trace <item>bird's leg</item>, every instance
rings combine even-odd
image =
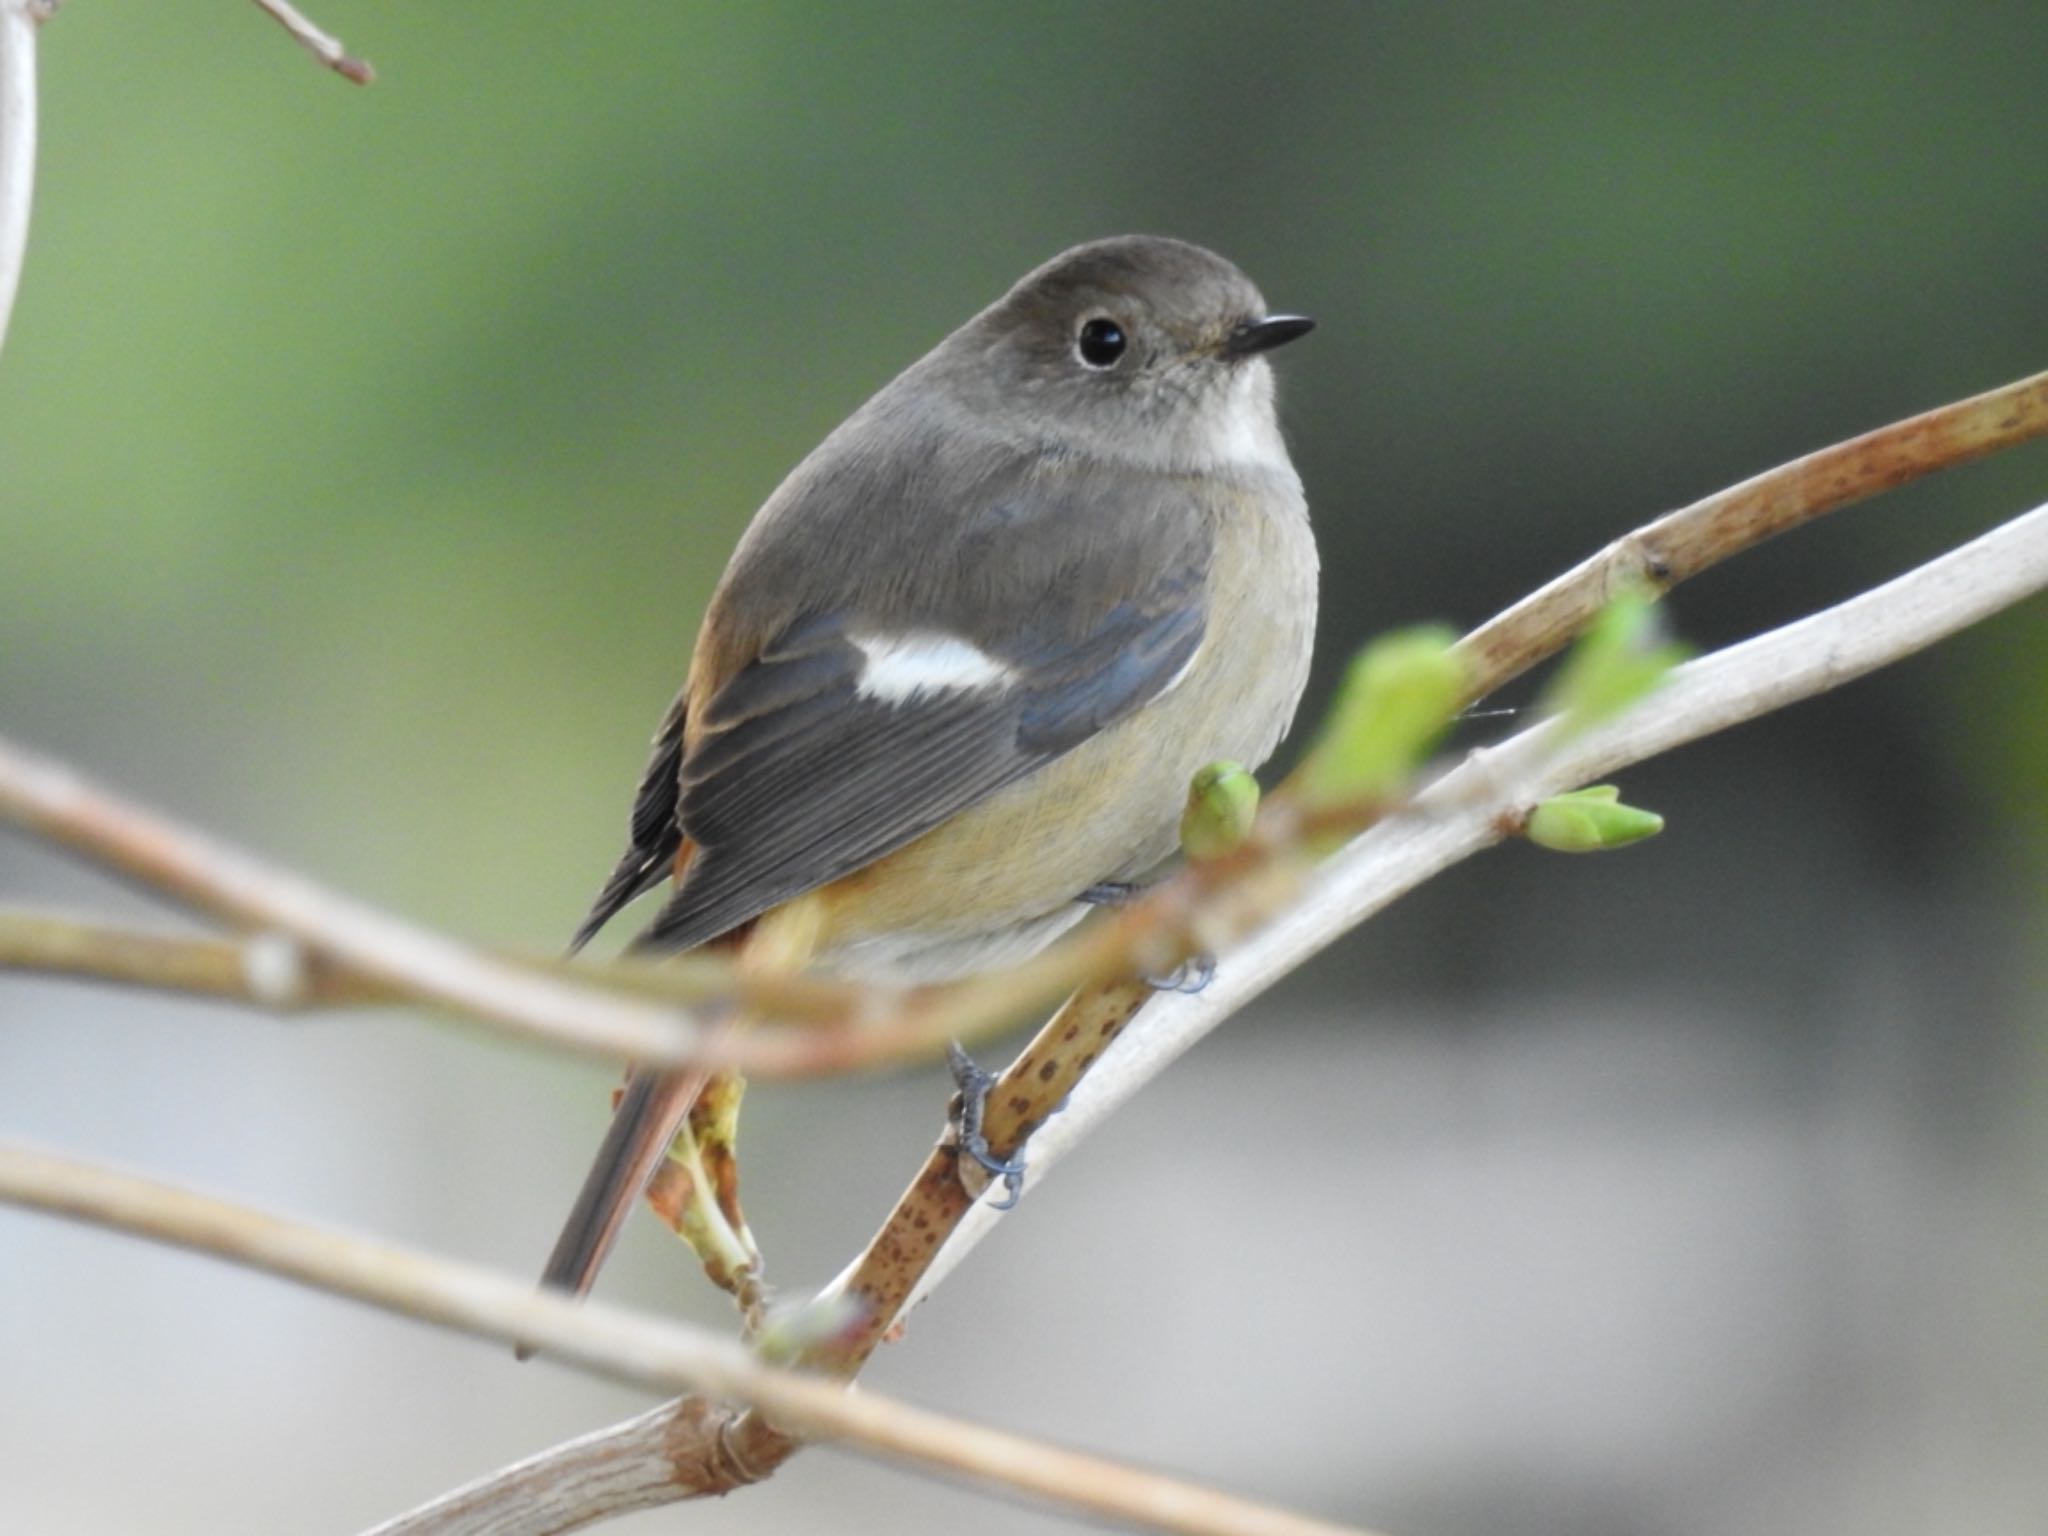
[[[1143,893],[1149,887],[1139,882],[1117,881],[1105,881],[1091,885],[1082,891],[1077,899],[1085,904],[1099,906],[1118,906],[1126,904]]]
[[[1191,957],[1163,976],[1145,975],[1140,978],[1155,990],[1192,994],[1201,992],[1215,976],[1216,964],[1213,956],[1205,954]],[[1128,881],[1107,881],[1094,884],[1084,889],[1077,899],[1086,904],[1100,906],[1120,906],[1139,898],[1149,887],[1148,883]]]
[[[1021,1148],[1007,1161],[992,1155],[983,1127],[986,1103],[996,1078],[977,1066],[956,1041],[948,1046],[948,1064],[958,1091],[951,1114],[960,1149],[991,1177],[1000,1177],[1004,1188],[1004,1198],[990,1203],[995,1210],[1011,1209],[1020,1197],[1025,1168],[1024,1152]],[[971,1184],[970,1192],[979,1193]]]

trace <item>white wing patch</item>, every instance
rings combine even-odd
[[[1015,670],[966,641],[937,631],[913,631],[896,636],[850,636],[864,657],[857,691],[861,697],[899,704],[932,693],[1001,687],[1016,681]]]

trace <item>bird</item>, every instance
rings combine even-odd
[[[668,898],[627,951],[643,959],[718,944],[846,976],[905,982],[946,980],[1024,959],[1171,860],[1189,777],[1214,759],[1262,764],[1287,732],[1307,679],[1314,639],[1319,564],[1305,496],[1278,425],[1270,352],[1314,327],[1306,316],[1273,312],[1240,268],[1204,247],[1164,236],[1127,235],[1083,243],[1036,267],[861,405],[789,474],[752,518],[707,606],[683,687],[661,721],[632,805],[628,843],[572,940],[572,954],[639,895],[671,882]],[[703,1085],[701,1072],[636,1068],[541,1279],[551,1290],[585,1293]]]

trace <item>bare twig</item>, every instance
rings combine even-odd
[[[2048,371],[1859,435],[1789,462],[1653,521],[1627,534],[1465,637],[1459,646],[1469,665],[1472,698],[1484,697],[1571,642],[1622,584],[1642,583],[1663,591],[1777,535],[1834,510],[1925,476],[2048,434]]]
[[[357,85],[369,85],[375,80],[374,70],[367,61],[348,55],[339,40],[318,27],[286,0],[256,0],[257,4],[277,21],[321,63]]]
[[[0,909],[0,968],[58,977],[75,977],[242,1002],[278,1011],[324,1006],[392,1001],[397,994],[317,961],[292,939],[265,933],[244,939],[188,938],[53,914]]]
[[[1162,1530],[1219,1536],[1334,1536],[1341,1528],[1096,1458],[952,1419],[826,1381],[762,1365],[738,1345],[677,1324],[604,1304],[572,1302],[488,1270],[274,1216],[154,1180],[0,1142],[0,1199],[212,1254],[315,1287],[485,1338],[529,1344],[542,1353],[616,1380],[671,1389],[683,1387],[752,1403],[794,1433],[840,1440],[847,1448],[1020,1492],[1093,1515]]]
[[[55,10],[55,0],[0,0],[0,346],[4,343],[24,263],[32,202],[37,130],[36,28]]]
[[[570,1531],[638,1511],[707,1495],[722,1495],[766,1478],[798,1444],[784,1437],[760,1443],[759,1418],[730,1405],[695,1397],[662,1405],[628,1421],[578,1439],[464,1485],[376,1526],[362,1536],[534,1536]]]
[[[418,1001],[413,991],[363,975],[293,939],[271,931],[242,938],[186,938],[58,913],[0,909],[0,971],[23,971],[55,978],[177,992],[192,992],[272,1010],[387,1005]],[[832,1019],[845,1014],[847,987],[798,974],[753,980],[716,957],[700,954],[672,957],[660,965],[622,960],[599,971],[560,961],[493,952],[497,963],[591,988],[602,998],[619,993],[653,1002],[690,1004],[739,997],[750,1004],[795,1018]],[[586,1047],[609,1058],[612,1052],[599,1040]]]
[[[0,819],[11,820],[47,841],[91,857],[138,882],[241,928],[284,934],[368,981],[539,1040],[651,1061],[687,1060],[702,1049],[701,1033],[683,1011],[647,1003],[500,960],[357,902],[222,845],[90,785],[64,766],[43,760],[0,739]]]

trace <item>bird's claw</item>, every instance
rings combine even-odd
[[[1022,1148],[1007,1160],[996,1157],[991,1151],[983,1127],[987,1098],[997,1079],[976,1065],[957,1041],[948,1045],[948,1064],[958,1091],[957,1123],[959,1148],[993,1178],[1000,1178],[1004,1191],[1003,1198],[989,1202],[992,1209],[1007,1210],[1015,1206],[1020,1198],[1026,1162]]]
[[[1188,995],[1198,994],[1206,988],[1214,978],[1217,968],[1215,956],[1204,953],[1189,957],[1171,971],[1161,976],[1146,975],[1141,979],[1155,991],[1168,991]]]

